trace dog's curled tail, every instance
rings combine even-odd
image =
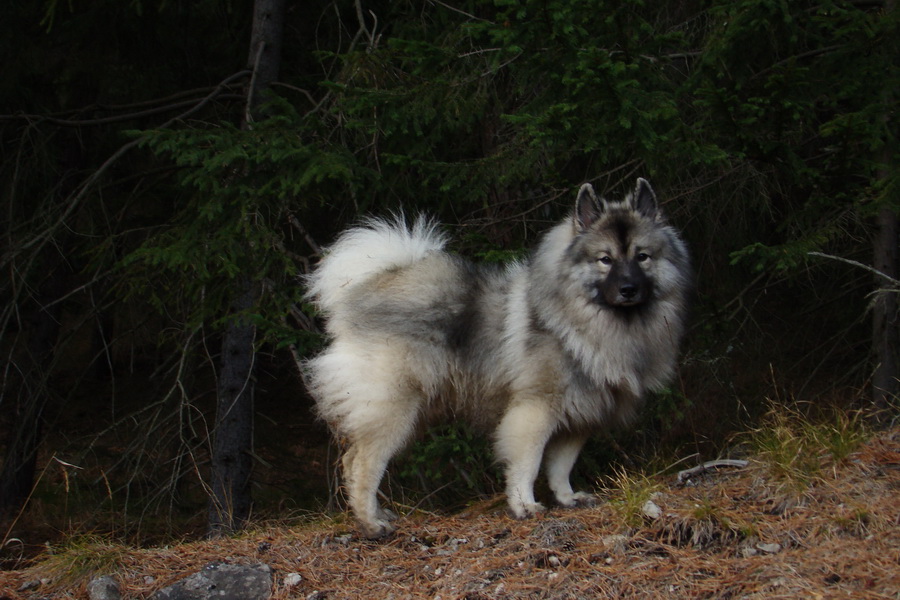
[[[358,226],[345,231],[326,252],[318,267],[305,279],[307,287],[306,297],[315,301],[320,310],[327,312],[340,303],[348,290],[376,274],[390,269],[409,265],[424,258],[430,253],[443,250],[447,240],[445,234],[439,231],[437,222],[420,215],[410,228],[402,214],[389,219],[368,218]]]

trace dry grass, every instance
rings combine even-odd
[[[360,540],[350,526],[337,520],[266,528],[230,540],[186,543],[167,548],[114,552],[114,567],[126,598],[143,598],[212,561],[267,562],[275,572],[274,598],[427,598],[460,599],[633,597],[638,598],[900,598],[900,428],[871,437],[852,451],[822,457],[811,473],[804,468],[802,494],[793,502],[784,502],[782,474],[762,457],[747,468],[707,472],[678,487],[672,477],[622,479],[620,488],[638,492],[632,506],[650,489],[662,515],[637,519],[630,508],[625,519],[612,488],[609,501],[588,509],[552,510],[538,519],[513,521],[494,503],[485,503],[453,516],[411,515],[400,520],[400,532],[384,542]],[[0,598],[20,600],[43,598],[86,598],[85,581],[48,582],[32,590],[18,591],[24,582],[45,577],[53,554],[28,569],[0,574]],[[287,586],[284,577],[293,572],[303,577],[297,585]]]

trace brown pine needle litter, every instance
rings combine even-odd
[[[59,575],[59,557],[50,553],[25,570],[0,572],[0,597],[15,600],[46,598],[87,598],[86,585],[91,577],[110,573],[119,581],[124,598],[143,598],[214,561],[241,563],[266,562],[274,571],[273,598],[335,599],[352,598],[380,599],[629,598],[900,598],[900,428],[875,435],[843,459],[827,459],[801,491],[783,485],[765,464],[751,459],[746,468],[707,470],[678,485],[675,475],[658,477],[644,520],[624,519],[610,496],[594,507],[570,510],[552,509],[538,519],[512,521],[495,502],[479,505],[453,516],[414,514],[401,518],[398,533],[385,541],[363,541],[344,521],[323,520],[294,527],[278,526],[249,532],[233,539],[186,543],[167,548],[132,550],[125,548],[100,563],[107,573],[78,572],[79,582]]]

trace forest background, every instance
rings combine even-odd
[[[893,1],[688,0],[662,3],[554,0],[426,1],[145,0],[84,2],[10,2],[0,26],[4,71],[0,83],[0,193],[2,229],[0,292],[0,524],[6,540],[37,540],[72,531],[99,531],[142,543],[175,535],[230,532],[255,519],[323,510],[334,496],[334,451],[322,423],[316,422],[295,363],[322,345],[313,308],[303,303],[301,280],[336,233],[362,215],[426,211],[446,222],[460,253],[487,262],[523,257],[541,232],[567,212],[582,181],[619,195],[640,175],[651,180],[670,219],[686,233],[697,271],[691,324],[678,381],[652,401],[635,429],[594,439],[579,469],[586,483],[616,463],[645,464],[661,456],[715,456],[777,403],[817,413],[862,409],[888,421],[897,415],[897,97],[900,33]],[[444,507],[497,490],[486,442],[462,427],[433,430],[390,474],[393,496]]]

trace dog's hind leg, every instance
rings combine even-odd
[[[573,492],[570,481],[570,473],[588,437],[583,434],[566,434],[553,438],[547,446],[545,457],[545,466],[548,483],[558,503],[565,507],[573,507],[580,504],[592,504],[596,500],[593,495],[583,492]]]
[[[343,464],[350,505],[364,535],[369,538],[377,538],[385,536],[393,532],[395,528],[389,521],[397,517],[392,513],[382,508],[377,498],[378,489],[389,461],[406,443],[412,433],[414,424],[412,420],[405,422],[396,420],[391,422],[376,424],[350,435],[350,445],[344,457]]]

